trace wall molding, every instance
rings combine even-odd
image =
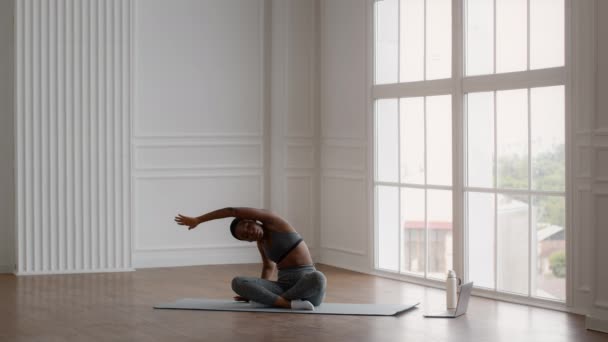
[[[585,328],[589,330],[599,331],[601,332],[608,333],[608,319],[603,319],[595,317],[592,315],[587,315],[586,318],[585,324]]]
[[[145,134],[139,133],[132,136],[132,140],[157,140],[180,139],[207,139],[214,138],[218,139],[237,138],[256,138],[263,139],[264,135],[259,132],[254,132],[250,133],[244,132],[208,133],[185,133],[175,134],[167,133],[153,132]]]
[[[202,141],[196,142],[165,142],[161,141],[149,142],[148,143],[134,142],[134,147],[141,149],[167,148],[184,147],[224,147],[243,146],[247,147],[252,146],[259,146],[260,148],[264,145],[261,141],[251,142],[219,142],[221,141],[207,142]]]
[[[594,307],[602,309],[608,310],[608,301],[606,300],[597,300],[593,302]]]
[[[608,147],[608,134],[594,134],[592,137],[592,143],[595,147],[604,148]]]
[[[310,170],[315,169],[315,150],[314,145],[312,141],[308,142],[287,142],[284,146],[283,151],[284,155],[283,160],[283,169],[308,169]],[[307,153],[310,153],[310,158],[306,162],[307,166],[299,166],[289,157],[293,154],[289,151],[294,149],[308,149]]]
[[[205,265],[232,264],[256,264],[261,263],[259,252],[257,248],[241,247],[236,248],[221,248],[213,249],[205,248],[201,249],[181,250],[145,251],[134,252],[133,261],[134,268],[171,267]]]
[[[321,158],[321,166],[322,170],[345,171],[365,172],[367,169],[365,164],[366,160],[367,145],[341,144],[330,143],[324,142],[326,143],[322,143]],[[355,151],[355,153],[359,153],[362,157],[363,165],[359,165],[352,167],[346,167],[327,166],[328,162],[325,158],[328,158],[328,149],[338,149]]]
[[[591,172],[596,176],[594,180],[597,183],[608,183],[608,146],[596,146],[593,152],[594,164],[594,170]],[[603,161],[605,170],[602,170],[607,174],[601,175],[598,169],[600,161]],[[600,158],[602,154],[606,158]]]
[[[586,240],[592,240],[590,228],[590,215],[586,215],[584,210],[592,210],[588,206],[588,200],[591,200],[592,196],[590,183],[585,186],[578,185],[573,200],[575,208],[572,221],[575,226],[571,229],[572,233],[570,237],[574,246],[580,246]],[[572,271],[571,274],[573,276],[572,283],[576,282],[577,289],[585,293],[590,293],[591,289],[591,276],[588,271],[584,266],[586,261],[591,257],[591,253],[589,249],[574,248],[573,253]]]
[[[262,181],[264,176],[263,173],[258,172],[240,173],[202,173],[180,174],[140,174],[133,177],[135,180],[150,179],[187,179],[210,178],[230,178],[253,177],[259,177]]]
[[[347,173],[343,172],[334,172],[331,170],[322,170],[321,178],[324,180],[327,179],[331,179],[348,180],[365,182],[368,180],[367,179],[364,175]]]
[[[264,169],[264,148],[262,142],[253,142],[249,143],[241,142],[227,142],[221,143],[215,142],[211,143],[199,142],[191,142],[189,143],[174,143],[166,144],[158,143],[133,146],[135,150],[134,155],[135,163],[134,171],[145,171],[164,170],[168,171],[191,170],[222,169]],[[179,149],[198,148],[217,148],[218,152],[222,148],[233,148],[237,147],[248,148],[255,148],[260,155],[254,163],[214,163],[194,164],[187,166],[141,166],[143,157],[140,156],[140,151],[147,150]],[[181,153],[187,154],[186,150]]]
[[[578,291],[584,293],[591,293],[591,288],[588,286],[580,286],[579,288],[578,286]]]
[[[320,137],[322,145],[342,147],[342,146],[351,147],[363,147],[368,145],[367,138],[343,137],[333,137],[324,136]]]
[[[242,248],[258,248],[255,246],[251,246],[244,243],[234,243],[230,244],[219,244],[197,245],[175,246],[153,247],[136,247],[133,252],[154,252],[175,251],[202,250],[219,249]]]
[[[0,274],[10,274],[15,272],[15,270],[13,266],[11,265],[0,265]]]
[[[266,4],[265,0],[257,0],[258,4],[258,32],[262,48],[260,50],[260,63],[258,68],[260,83],[258,88],[260,100],[257,115],[257,132],[215,132],[211,133],[195,132],[185,133],[144,132],[140,131],[137,123],[140,119],[138,113],[137,106],[133,106],[132,125],[132,141],[139,139],[205,138],[220,138],[249,137],[264,138],[265,124],[265,115],[266,105],[265,101],[266,85],[266,66],[265,49],[266,29],[265,20]],[[133,35],[133,60],[137,60],[137,53],[139,45],[139,32],[134,28],[138,27],[139,19],[139,12],[134,9],[132,37]],[[136,90],[137,85],[135,81],[135,86],[133,90],[134,98],[133,103],[138,103],[138,93]],[[140,2],[146,2],[142,0],[128,0],[133,2],[133,7],[137,7]],[[133,76],[137,76],[138,72],[137,62],[133,70]]]
[[[361,250],[353,249],[337,246],[328,245],[326,244],[322,244],[321,247],[322,249],[335,251],[338,252],[345,253],[353,255],[367,256],[369,254],[365,251]]]
[[[60,271],[54,271],[50,270],[37,272],[15,272],[15,276],[24,276],[45,275],[68,274],[81,274],[104,273],[129,272],[135,271],[135,268],[102,268],[100,269],[93,269],[95,270],[87,269],[77,269]]]
[[[320,257],[321,261],[320,263],[353,271],[367,274],[371,274],[372,271],[369,267],[369,256],[365,255],[361,255],[348,253],[331,249],[321,248],[320,253]]]

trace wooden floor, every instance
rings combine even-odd
[[[11,275],[0,275],[0,341],[240,341],[244,342],[265,341],[305,341],[310,342],[333,341],[506,341],[510,342],[537,341],[563,342],[608,341],[608,334],[584,330],[584,318],[580,316],[475,297],[471,301],[468,313],[457,319],[426,319],[422,317],[425,308],[442,308],[445,292],[438,290],[321,265],[316,265],[328,278],[327,302],[362,303],[405,303],[421,301],[421,308],[393,317],[345,316],[166,310],[153,310],[153,304],[185,297],[232,298],[230,282],[235,275],[259,276],[259,265],[215,265],[191,267],[144,269],[129,273],[35,276],[16,277]]]

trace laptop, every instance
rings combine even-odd
[[[428,313],[424,314],[424,317],[431,318],[455,318],[462,315],[466,313],[470,296],[473,286],[473,282],[469,282],[460,286],[460,291],[459,295],[456,309],[451,309],[440,312]]]

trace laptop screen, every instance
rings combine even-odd
[[[466,313],[470,296],[473,286],[473,282],[470,282],[465,284],[461,285],[460,289],[460,293],[458,297],[457,309],[456,310],[456,315],[460,315]]]

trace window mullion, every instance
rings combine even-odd
[[[566,83],[566,67],[551,68],[535,70],[477,76],[463,77],[463,93],[497,90],[501,90],[518,89],[562,85]]]
[[[528,255],[528,297],[532,297],[532,289],[533,281],[532,283],[533,269],[532,264],[535,259],[532,255],[533,242],[532,219],[532,197],[531,193],[532,189],[532,170],[531,125],[531,91],[528,87],[527,94],[528,141]],[[528,39],[529,37],[529,26],[528,28]],[[528,1],[528,12],[529,10],[529,0]],[[528,14],[528,24],[529,22],[529,12]],[[528,53],[528,62],[529,60],[529,51]],[[529,45],[529,38],[528,40],[528,47]]]
[[[452,267],[461,277],[465,274],[465,266],[464,249],[465,243],[464,238],[466,234],[464,230],[463,180],[464,182],[463,169],[463,107],[464,95],[463,90],[464,62],[464,2],[467,0],[452,0],[452,78],[453,82],[452,103],[452,206],[452,250],[453,254]]]
[[[424,97],[423,104],[424,123],[423,128],[424,126],[424,200],[425,204],[424,215],[425,248],[424,252],[425,256],[424,279],[428,278],[429,262],[429,245],[428,241],[429,237],[428,230],[428,180],[427,182],[428,176],[427,149],[427,99],[428,98]]]
[[[493,136],[494,140],[494,157],[493,164],[494,168],[493,173],[493,181],[495,193],[494,194],[494,290],[498,292],[498,276],[499,272],[498,267],[498,223],[498,179],[497,181],[498,173],[498,166],[497,143],[497,114],[496,93],[494,90],[493,95],[493,116],[494,132]]]

